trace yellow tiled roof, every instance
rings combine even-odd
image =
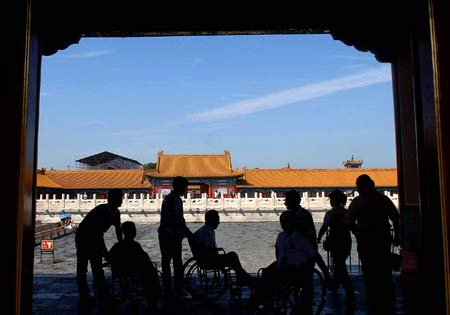
[[[45,175],[64,189],[99,189],[124,188],[122,189],[150,188],[151,186],[148,181],[142,181],[143,175],[143,169],[133,169],[131,170],[46,170]]]
[[[245,169],[244,180],[236,185],[241,188],[264,187],[282,188],[291,187],[309,187],[313,188],[328,187],[356,187],[356,178],[362,174],[368,174],[374,181],[377,187],[397,187],[397,169],[392,168],[368,169],[293,169],[286,168],[282,169]]]
[[[242,175],[242,172],[238,172],[232,169],[231,160],[229,152],[225,150],[225,154],[207,154],[203,155],[199,154],[187,155],[166,155],[161,152],[158,155],[156,174],[149,175],[149,177],[162,178],[169,178],[177,176],[183,176],[187,178],[198,178],[202,177],[206,178],[217,177],[237,177]]]
[[[296,169],[284,168],[282,169],[248,169],[231,171],[232,176],[238,176],[245,173],[243,180],[239,181],[237,186],[241,188],[294,188],[307,187],[312,188],[355,187],[355,182],[357,177],[362,174],[367,174],[374,180],[377,187],[397,187],[397,169]],[[44,174],[39,172],[37,175],[37,187],[46,188],[76,189],[143,188],[151,188],[151,184],[147,181],[142,182],[143,170],[46,170]],[[215,177],[201,171],[195,174],[184,172],[180,172],[181,176],[196,175],[190,177]],[[148,171],[145,175],[151,177],[164,177],[154,171]],[[210,163],[212,159],[207,159]],[[227,176],[223,174],[218,176]],[[163,175],[169,177],[172,175]]]
[[[48,176],[41,174],[38,173],[37,176],[37,185],[35,186],[42,188],[62,188],[62,187],[50,179]]]

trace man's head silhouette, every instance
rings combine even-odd
[[[108,197],[107,195],[108,204],[113,208],[119,208],[122,204],[123,193],[121,189],[112,189],[108,191]]]
[[[359,193],[363,194],[368,193],[374,190],[375,190],[375,184],[373,180],[366,174],[363,174],[358,177],[356,181],[356,185]]]
[[[179,176],[178,176],[174,178],[172,183],[173,191],[180,196],[184,194],[188,186],[188,181],[185,177]]]
[[[215,210],[210,210],[206,212],[205,217],[205,223],[215,229],[217,228],[220,222],[220,220],[219,213]]]
[[[298,191],[294,190],[291,190],[285,193],[285,205],[287,209],[292,210],[296,209],[300,205],[301,199],[301,197]]]
[[[136,227],[134,222],[130,221],[127,221],[122,224],[122,232],[124,236],[125,239],[132,240],[136,237]]]
[[[329,195],[330,203],[332,207],[339,206],[337,205],[345,206],[345,205],[347,201],[347,196],[340,190],[333,190]]]

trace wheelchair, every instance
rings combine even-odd
[[[281,282],[274,292],[272,298],[265,307],[270,307],[280,314],[297,314],[300,305],[302,290],[302,283],[294,279],[291,280]],[[326,283],[324,277],[319,269],[315,268],[313,270],[313,315],[320,315],[326,303],[326,298],[327,294],[326,289]],[[258,271],[258,278],[261,278],[262,267]]]
[[[195,256],[188,259],[184,264],[184,274],[185,288],[191,295],[195,299],[201,300],[205,302],[211,302],[216,300],[223,296],[228,290],[231,300],[239,302],[241,298],[242,289],[236,280],[236,276],[233,270],[229,267],[219,268],[211,266],[198,260],[197,260]],[[222,254],[226,252],[221,249]]]
[[[103,265],[109,269],[109,284],[108,282],[109,289],[114,305],[111,305],[115,308],[118,309],[127,304],[130,309],[135,311],[146,301],[148,308],[155,308],[158,301],[160,300],[149,295],[144,288],[144,281],[142,275],[131,272],[118,274],[111,268],[111,264],[108,263]],[[151,261],[153,267],[157,270],[158,276],[158,282],[161,278],[161,273],[157,268],[156,262]]]

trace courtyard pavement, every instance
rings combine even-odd
[[[52,255],[43,255],[41,260],[41,253],[38,245],[35,249],[33,300],[33,315],[46,315],[101,314],[100,308],[96,306],[88,310],[79,310],[78,305],[78,297],[75,278],[76,260],[74,241],[74,234],[70,234],[63,237],[55,239],[55,261]],[[242,263],[246,270],[254,274],[262,266],[266,266],[274,260],[274,247],[273,243],[279,230],[279,223],[225,223],[220,225],[217,234],[218,244],[225,248],[230,248],[238,252]],[[209,304],[194,300],[185,300],[173,298],[162,301],[157,309],[151,313],[155,314],[196,314],[201,315],[212,314],[216,315],[227,314],[253,314],[236,303],[232,303],[229,297],[225,294],[221,299]],[[350,274],[356,289],[356,315],[368,314],[363,278],[358,265],[355,245],[348,263],[351,267]],[[160,256],[157,238],[157,224],[147,225],[137,225],[138,233],[137,239],[155,262],[160,262]],[[328,294],[326,304],[321,314],[328,315],[334,315],[345,314],[344,302],[344,293],[341,288],[337,295]],[[398,315],[408,314],[407,309],[407,292],[400,284],[400,273],[396,272],[394,276],[394,282],[397,290],[396,309]],[[115,314],[148,314],[149,310],[143,304],[135,313],[125,304],[121,308],[117,310]],[[115,235],[112,228],[105,235],[106,244],[109,249],[115,243]],[[183,262],[192,255],[187,243],[183,247]],[[189,227],[194,230],[202,225],[190,223]],[[322,256],[326,258],[326,252],[321,251]],[[89,281],[92,282],[89,272]],[[246,296],[244,291],[244,301]]]
[[[63,275],[60,274],[56,275],[35,275],[34,280],[33,305],[33,314],[38,315],[47,315],[56,314],[60,315],[91,314],[108,314],[113,313],[110,311],[102,312],[99,306],[97,305],[88,310],[79,309],[78,304],[78,298],[76,286],[75,275],[71,274]],[[194,299],[186,299],[172,298],[162,301],[155,310],[150,310],[145,303],[140,305],[138,309],[132,309],[127,303],[123,304],[121,308],[115,310],[115,314],[194,314],[203,315],[212,314],[216,315],[227,314],[255,314],[247,310],[239,304],[231,302],[229,297],[226,293],[223,297],[216,301],[208,304]],[[363,279],[362,275],[353,273],[351,276],[356,289],[356,310],[355,315],[359,315],[368,314],[367,305],[367,301],[365,297]],[[344,293],[341,287],[336,297],[328,292],[326,304],[321,314],[328,315],[334,315],[345,314],[345,308],[343,304],[344,298]],[[395,273],[394,278],[397,287],[396,310],[398,315],[402,315],[407,314],[405,293],[399,285],[399,274]]]

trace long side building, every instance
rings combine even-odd
[[[185,176],[189,181],[188,191],[192,198],[199,198],[206,195],[211,198],[222,196],[226,198],[233,197],[238,193],[245,194],[252,196],[257,193],[264,197],[269,197],[274,193],[281,195],[288,190],[294,189],[307,194],[311,197],[322,197],[335,189],[341,189],[351,196],[356,189],[355,184],[356,178],[362,174],[367,174],[373,178],[378,189],[392,194],[397,193],[397,168],[374,168],[366,169],[353,167],[337,169],[296,169],[289,167],[277,169],[233,169],[230,152],[226,151],[222,154],[183,154],[169,155],[159,151],[157,158],[156,170],[147,171],[143,169],[89,170],[38,170],[37,187],[38,194],[63,195],[73,198],[82,195],[89,198],[95,194],[98,198],[104,198],[108,190],[112,188],[121,188],[126,194],[148,194],[153,197],[166,195],[170,192],[172,180],[176,176]]]

